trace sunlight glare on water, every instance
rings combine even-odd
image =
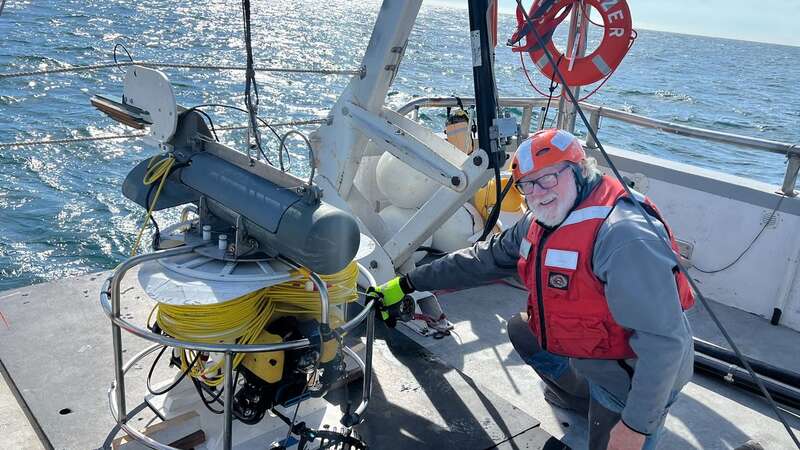
[[[123,140],[0,149],[0,290],[113,267],[129,254],[144,211],[121,195],[121,184],[129,170],[156,151],[139,141]],[[799,142],[800,101],[796,90],[800,77],[791,64],[773,63],[800,59],[800,48],[654,32],[643,30],[618,72],[590,102],[689,125],[782,141]],[[47,2],[7,1],[0,24],[0,64],[4,73],[111,62],[114,43],[123,43],[137,60],[241,66],[245,63],[240,3],[224,0],[197,2],[58,0]],[[324,4],[294,0],[252,2],[253,42],[256,66],[356,69],[365,50],[380,6],[377,1],[331,1]],[[9,79],[0,82],[0,142],[88,137],[131,132],[90,107],[89,100],[92,94],[121,95],[123,71],[106,70]],[[472,96],[472,72],[468,41],[468,18],[465,10],[424,5],[411,36],[403,63],[386,101],[395,108],[418,96]],[[608,144],[779,184],[784,171],[783,157],[697,141],[605,121],[599,134]],[[323,118],[349,81],[347,76],[259,73],[260,115],[270,122]],[[180,104],[222,103],[243,106],[244,72],[166,69]],[[501,45],[497,51],[496,75],[500,96],[535,96],[520,67],[518,56]],[[299,176],[308,176],[306,151],[299,140],[292,143],[291,171]],[[242,125],[247,118],[231,109],[207,109],[217,125]],[[430,110],[420,115],[425,123],[437,131],[442,127],[445,112]],[[500,16],[500,42],[510,36],[515,25],[513,16]],[[242,149],[244,132],[220,132],[223,141]],[[265,132],[264,140],[275,158],[276,138]],[[162,223],[176,218],[176,211],[156,214]],[[547,80],[535,75],[540,89],[546,88]],[[120,50],[118,60],[128,59]]]

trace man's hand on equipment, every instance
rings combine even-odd
[[[646,436],[633,430],[627,426],[620,420],[612,429],[610,432],[610,437],[607,449],[610,450],[641,450],[645,441]]]
[[[405,277],[397,277],[367,292],[368,295],[372,294],[378,303],[378,307],[381,317],[388,326],[393,328],[396,324],[397,320],[408,321],[413,317],[414,307],[413,299],[407,295],[414,291],[409,282]]]

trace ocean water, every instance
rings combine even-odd
[[[121,195],[121,183],[128,171],[155,151],[133,140],[0,148],[0,290],[114,267],[130,253],[143,212]],[[614,77],[589,101],[593,103],[688,125],[788,142],[800,142],[799,48],[640,30],[638,39]],[[114,43],[123,43],[136,59],[179,63],[243,65],[244,57],[240,3],[226,0],[168,2],[156,1],[86,0],[20,1],[7,2],[0,18],[0,70],[5,73],[111,62]],[[253,39],[257,66],[336,68],[358,68],[380,6],[378,2],[333,0],[324,4],[295,0],[264,0],[252,2]],[[114,68],[96,71],[0,80],[0,143],[105,135],[130,131],[94,110],[88,102],[92,94],[120,95],[124,73]],[[423,6],[411,37],[405,58],[387,100],[395,108],[419,96],[472,95],[467,12],[459,9]],[[599,135],[604,142],[632,150],[731,173],[779,185],[786,163],[782,156],[665,134],[606,120]],[[272,122],[323,117],[349,80],[344,76],[259,73],[260,115]],[[181,104],[222,103],[243,106],[243,72],[166,69]],[[497,82],[500,96],[536,96],[526,80],[517,55],[501,45],[497,52]],[[243,114],[223,109],[208,109],[217,126],[245,124]],[[308,162],[302,147],[293,147],[292,172],[305,176]],[[515,27],[513,16],[500,16],[500,42],[504,42]],[[422,120],[435,129],[442,128],[443,112],[423,111]],[[242,145],[243,132],[222,132],[221,139],[234,145]],[[548,82],[532,72],[535,83],[544,90]],[[168,220],[175,212],[157,213],[159,220]],[[274,149],[277,143],[265,134],[268,147]]]

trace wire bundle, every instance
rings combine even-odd
[[[294,271],[292,280],[281,284],[261,289],[222,303],[207,305],[174,305],[161,303],[157,305],[156,322],[163,332],[177,339],[191,342],[253,344],[272,320],[283,315],[301,315],[320,320],[320,294],[312,282],[307,269],[299,268]],[[210,386],[217,386],[223,382],[222,359],[207,365],[208,358],[186,349],[179,349],[182,371]],[[331,275],[321,276],[328,290],[330,305],[340,305],[357,299],[356,285],[358,276],[357,265],[352,261],[344,270]],[[245,359],[246,354],[240,353],[233,358],[234,369]]]

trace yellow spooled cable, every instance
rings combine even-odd
[[[254,344],[271,320],[283,315],[300,316],[320,320],[320,297],[311,280],[307,269],[302,268],[294,271],[292,280],[281,284],[261,289],[222,303],[207,305],[183,305],[157,304],[156,320],[159,327],[167,334],[177,339],[202,343],[227,343]],[[353,262],[340,272],[331,275],[321,276],[327,287],[331,306],[347,303],[357,299],[356,285],[358,274],[357,265]],[[221,359],[207,366],[202,354],[190,371],[189,375],[211,386],[217,386],[224,381]],[[180,355],[182,370],[186,370],[197,354],[181,348]],[[234,368],[238,366],[246,355],[241,353],[233,357]]]

